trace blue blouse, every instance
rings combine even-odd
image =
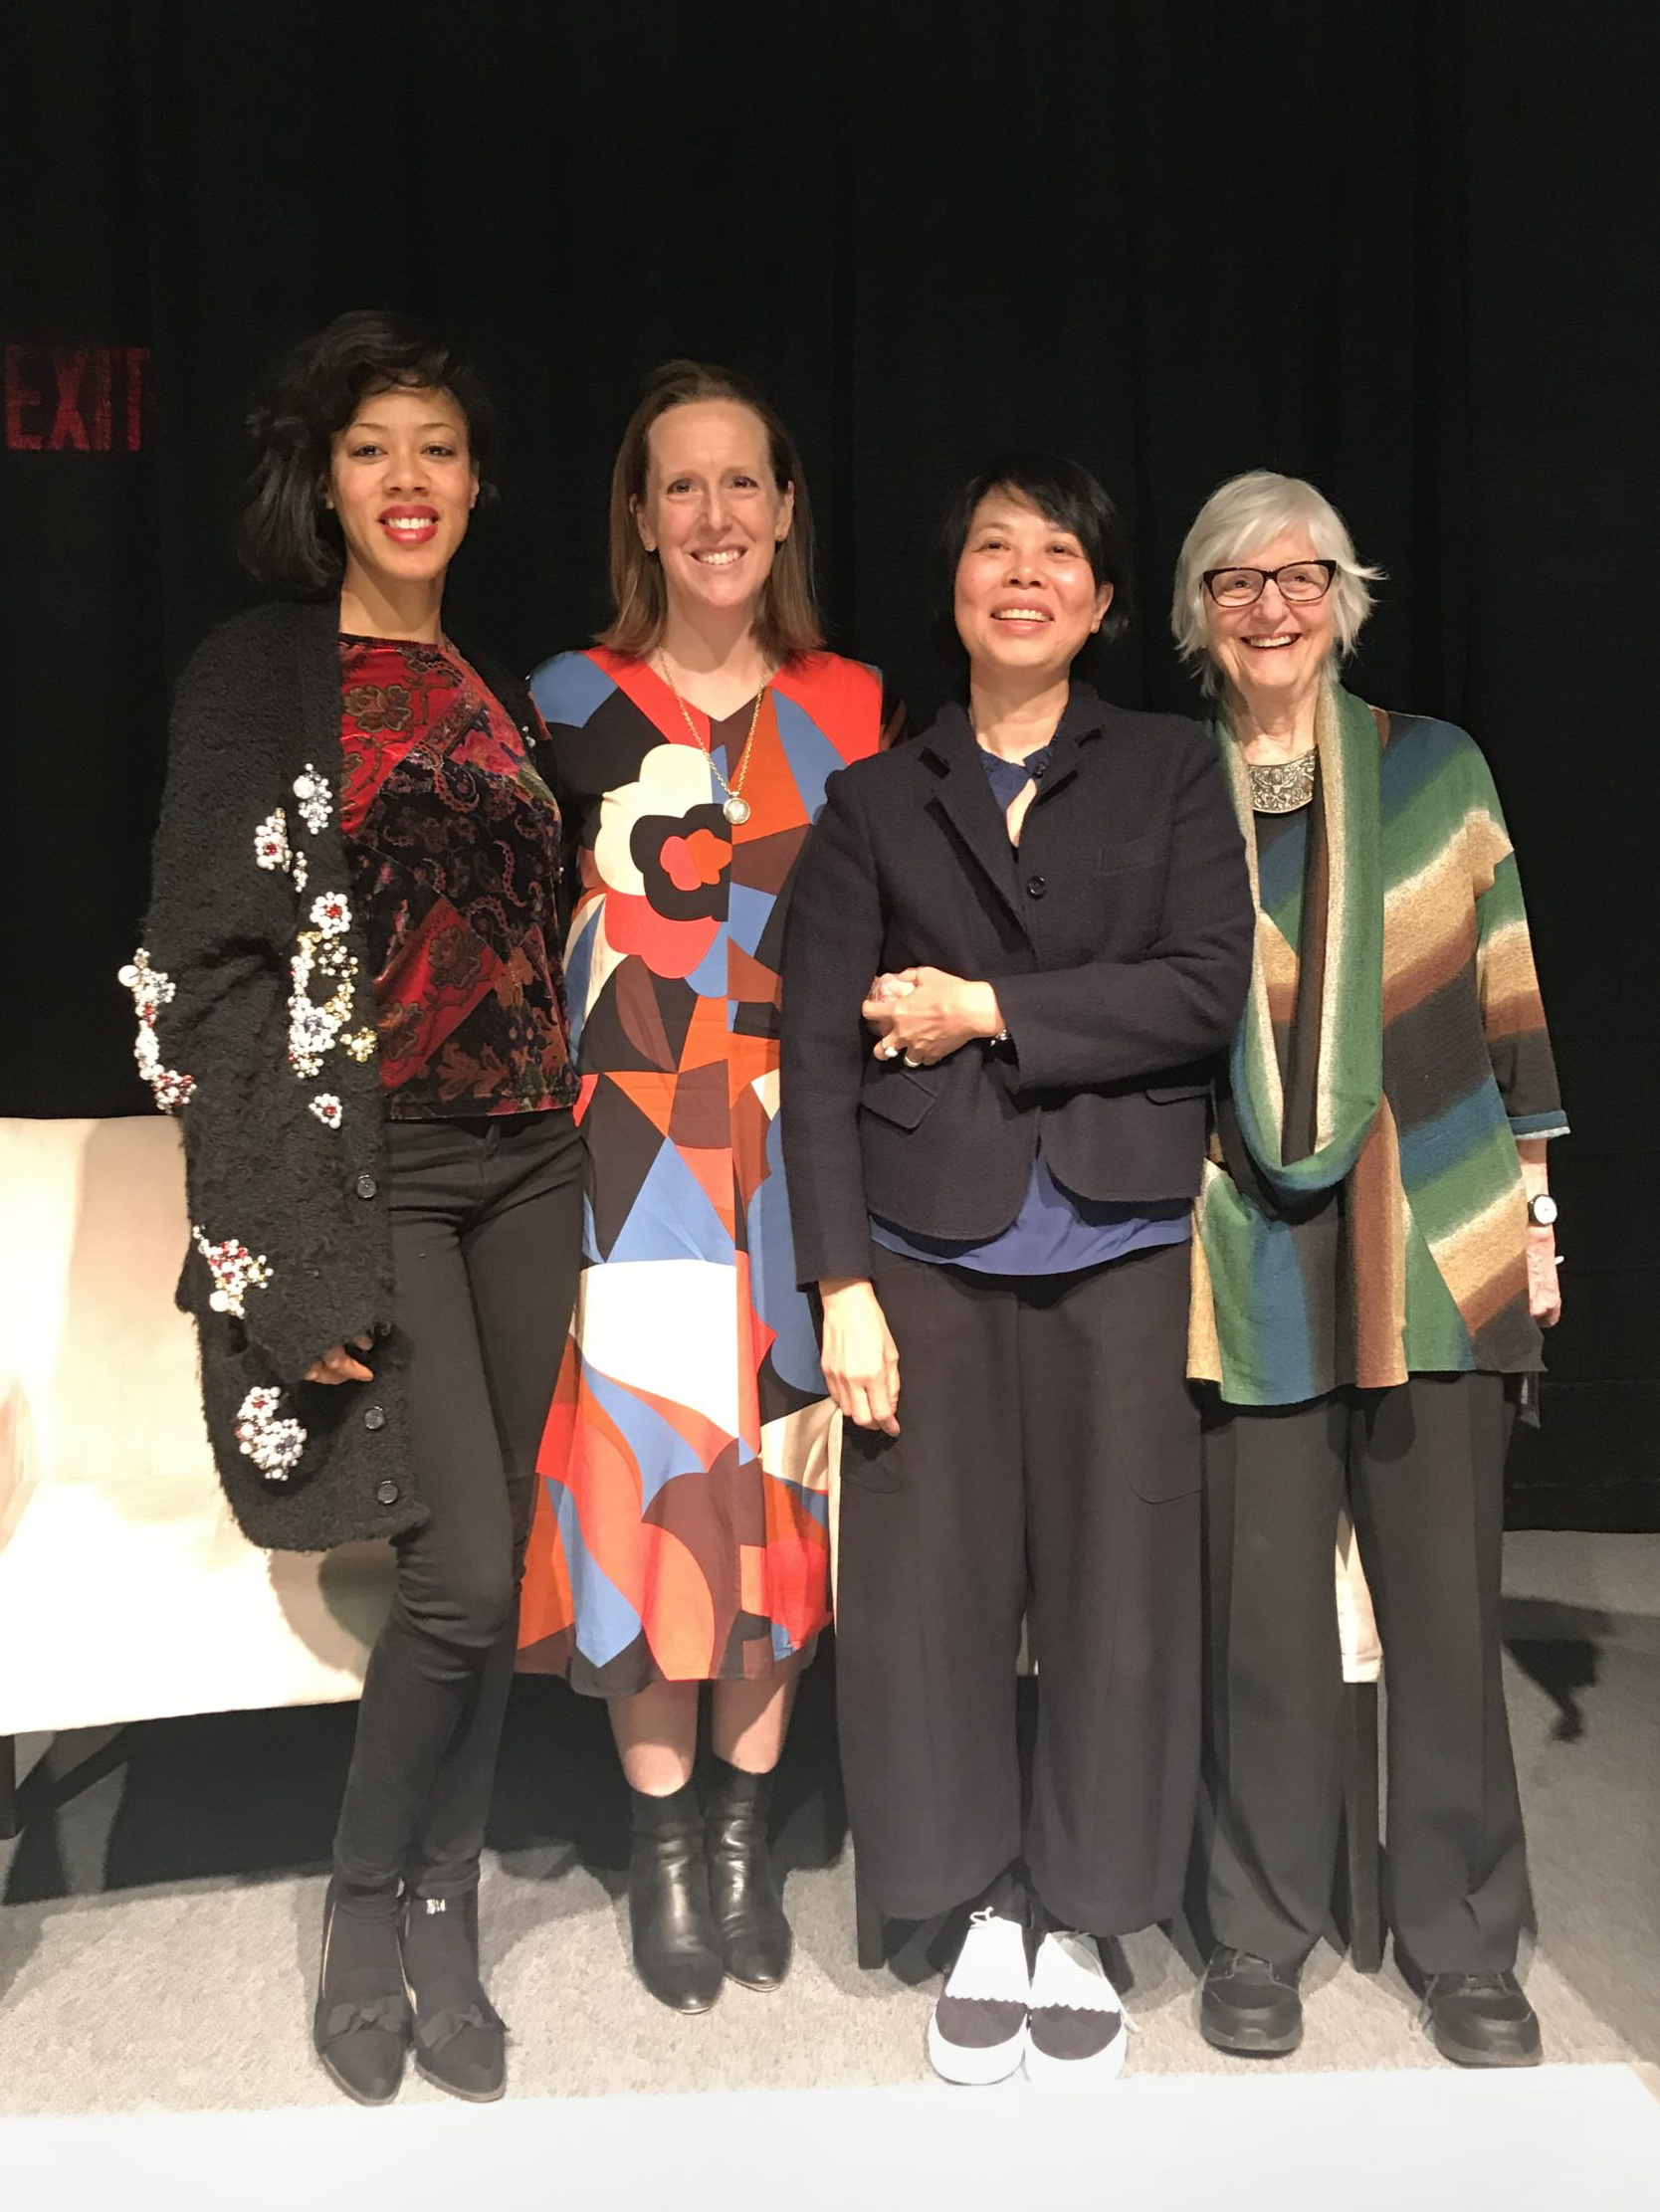
[[[964,1242],[924,1237],[870,1216],[872,1242],[913,1259],[1013,1276],[1053,1275],[1095,1267],[1145,1248],[1187,1241],[1190,1234],[1190,1200],[1124,1202],[1093,1200],[1069,1191],[1054,1179],[1039,1147],[1022,1207],[1007,1228],[990,1239]],[[1028,780],[1041,781],[1049,766],[1050,746],[1044,746],[1020,761],[1008,761],[981,748],[981,755],[995,798],[1004,812]]]

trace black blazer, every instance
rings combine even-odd
[[[192,1236],[176,1297],[197,1323],[207,1432],[236,1520],[256,1545],[301,1551],[408,1531],[428,1517],[414,1488],[402,1373],[404,1349],[393,1327],[393,1280],[371,963],[356,918],[331,937],[316,934],[316,903],[351,889],[338,817],[342,749],[337,606],[265,605],[224,623],[206,638],[180,680],[170,720],[168,769],[152,862],[152,894],[134,987],[140,1069],[181,1121]],[[308,1363],[330,1344],[365,1330],[375,1335],[373,1384],[312,1385],[301,1380]],[[551,748],[524,688],[491,663],[469,656],[524,734],[552,788]],[[222,1247],[242,1245],[265,1279],[237,1283]],[[343,965],[295,964],[310,937],[313,953],[339,944]]]
[[[1076,684],[1014,849],[962,707],[949,706],[920,739],[834,774],[794,884],[783,965],[781,1122],[799,1281],[870,1274],[867,1212],[929,1237],[984,1240],[1008,1227],[1023,1201],[1039,1140],[1056,1180],[1082,1197],[1126,1201],[1185,1198],[1199,1188],[1210,1066],[1236,1028],[1248,989],[1254,920],[1241,838],[1215,745],[1193,722],[1113,707]],[[876,1059],[858,1008],[877,972],[923,964],[995,985],[1010,1042],[968,1045],[931,1069]]]

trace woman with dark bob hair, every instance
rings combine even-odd
[[[256,1545],[311,1551],[378,1535],[397,1550],[395,1601],[368,1664],[328,1891],[313,2040],[337,2085],[363,2104],[395,2097],[411,2043],[426,2078],[468,2100],[504,2090],[504,2029],[479,1980],[479,1862],[516,1643],[517,1592],[537,1450],[574,1291],[583,1199],[557,932],[561,826],[544,727],[519,684],[451,640],[441,624],[445,576],[489,482],[492,418],[471,370],[444,342],[396,315],[357,311],[294,348],[250,420],[257,454],[243,529],[245,559],[275,596],[209,635],[178,686],[144,946],[124,973],[139,1015],[137,1059],[161,1106],[181,1116],[192,1232],[178,1299],[197,1321],[206,1423],[234,1514]]]
[[[931,2063],[952,2082],[1117,2073],[1124,2060],[1123,2015],[1094,1938],[1140,1928],[1176,1909],[1194,1819],[1199,1739],[1199,1422],[1184,1379],[1189,1208],[1201,1176],[1208,1073],[1240,1013],[1249,969],[1251,909],[1240,838],[1212,747],[1190,723],[1112,707],[1071,673],[1081,651],[1124,616],[1128,565],[1112,503],[1084,469],[1040,454],[994,462],[961,493],[944,532],[943,565],[967,689],[916,742],[834,777],[798,877],[784,960],[783,1125],[798,1275],[822,1300],[824,1375],[844,1416],[837,1624],[841,1748],[861,1888],[885,1914],[917,1920],[969,1905],[967,1935],[929,2025]],[[1041,1673],[1031,1806],[1022,1817],[1014,1680],[1024,1619]]]
[[[802,462],[776,410],[730,370],[682,359],[658,369],[625,428],[613,471],[610,529],[613,619],[594,647],[553,657],[531,679],[570,792],[581,883],[566,949],[589,1180],[588,1234],[569,1349],[539,1462],[544,1478],[521,1621],[526,1663],[606,1700],[633,1810],[628,1899],[634,1966],[655,1998],[686,2014],[712,2007],[727,1980],[771,1990],[787,1973],[792,1940],[767,1843],[768,1796],[796,1681],[828,1616],[828,1493],[832,1422],[809,1308],[794,1280],[776,1117],[780,942],[792,870],[833,770],[878,748],[885,718],[877,672],[824,651],[811,586],[810,516]],[[704,1684],[712,1685],[710,1787],[701,1795],[694,1772]]]

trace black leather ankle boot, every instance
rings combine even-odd
[[[719,1995],[725,1973],[720,1939],[712,1913],[703,1818],[695,1785],[690,1782],[669,1796],[655,1797],[631,1790],[633,1831],[628,1887],[633,1963],[642,1983],[660,2002],[681,2013],[698,2013],[710,2009]]]
[[[718,1758],[708,1827],[711,1901],[726,1976],[756,1990],[772,1990],[783,1982],[791,1961],[792,1939],[772,1862],[767,1832],[771,1774],[748,1774]]]
[[[506,2079],[506,2026],[487,1998],[480,1977],[477,1888],[454,1897],[432,1898],[413,1895],[406,1900],[401,1941],[403,1969],[414,2005],[414,2048],[417,2071],[426,2079],[455,2097],[471,2102],[491,2102],[503,2097]]]
[[[313,2047],[338,2088],[357,2103],[374,2106],[390,2104],[401,2087],[410,2040],[410,2014],[399,1956],[395,1887],[382,1899],[342,1899],[339,1881],[330,1881],[325,1904],[321,1963],[313,2023]]]

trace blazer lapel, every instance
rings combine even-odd
[[[944,813],[987,882],[1022,930],[1029,935],[1028,918],[1018,898],[1013,854],[1004,817],[998,807],[965,714],[959,707],[945,709],[923,742],[941,772],[934,802]]]
[[[1088,685],[1074,684],[1050,749],[1048,771],[1032,803],[1031,812],[1046,804],[1076,776],[1081,762],[1081,746],[1104,733],[1106,712],[1097,695]]]

